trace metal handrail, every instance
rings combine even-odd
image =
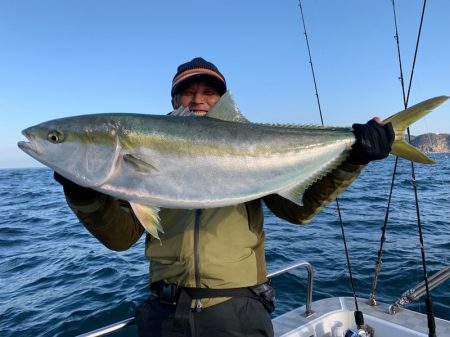
[[[306,317],[310,316],[313,312],[311,309],[312,301],[313,275],[313,269],[310,263],[306,262],[301,262],[285,268],[284,268],[269,274],[268,275],[269,278],[272,278],[299,267],[305,267],[307,270],[308,276],[307,285],[308,283],[307,291],[306,304],[305,315]],[[76,337],[96,337],[103,336],[130,326],[136,324],[134,317],[129,318],[112,324],[95,330],[84,334],[79,335]]]
[[[293,265],[274,272],[269,274],[267,277],[272,278],[279,275],[296,268],[301,267],[305,267],[307,270],[308,275],[307,284],[308,284],[307,291],[306,304],[305,315],[306,317],[310,316],[313,312],[311,309],[312,300],[313,282],[313,269],[311,264],[305,261],[306,262],[301,262]]]
[[[394,304],[389,307],[389,314],[395,314],[400,310],[400,306],[411,303],[417,300],[421,297],[426,293],[426,288],[425,281],[424,281],[412,288],[404,292],[401,296]],[[449,278],[450,278],[450,265],[438,272],[429,277],[428,282],[428,289],[430,290],[441,284]]]

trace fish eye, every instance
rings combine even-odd
[[[53,130],[49,132],[47,136],[48,141],[49,141],[52,143],[59,143],[63,141],[64,139],[64,135],[62,132],[55,130]]]

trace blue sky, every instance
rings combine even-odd
[[[164,114],[170,111],[170,85],[177,66],[197,56],[201,56],[215,63],[224,75],[240,109],[251,121],[281,123],[320,124],[319,117],[298,4],[298,0],[244,1],[232,0],[215,2],[203,0],[194,1],[70,0],[0,1],[0,111],[2,119],[0,137],[0,168],[41,166],[16,147],[17,141],[22,140],[21,129],[47,120],[74,115],[107,112],[127,112]],[[401,110],[403,106],[391,0],[362,0],[344,1],[322,0],[302,0],[325,124],[343,126],[366,121],[374,116],[386,117]],[[428,1],[411,92],[410,105],[436,95],[450,95],[450,19],[450,0]],[[397,0],[396,6],[405,80],[409,78],[423,1]],[[450,102],[411,127],[411,134],[430,132],[450,133]]]

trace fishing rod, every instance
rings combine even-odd
[[[335,200],[343,241],[346,260],[352,292],[356,309],[354,313],[355,321],[358,329],[364,329],[364,320],[363,313],[359,309],[356,291],[356,288],[354,282],[348,248],[345,234],[344,225],[341,212],[338,198]],[[311,53],[308,36],[306,29],[306,25],[304,17],[303,9],[301,0],[299,0],[299,5],[301,16],[307,48],[312,75],[319,112],[322,126],[324,126],[323,114],[322,113],[319,96],[317,84]]]
[[[306,30],[306,26],[303,12],[303,8],[301,2],[301,0],[299,0],[299,4],[302,21],[307,49],[309,58],[309,62],[311,70],[314,85],[316,98],[322,126],[324,126],[323,114],[322,113],[319,95],[318,90],[317,83],[315,75],[314,66],[312,60],[311,52],[309,42],[308,35]]]
[[[426,296],[425,300],[429,333],[429,337],[436,337],[436,328],[430,291],[428,281],[424,243],[420,215],[420,210],[418,197],[414,163],[411,161],[411,166],[412,182],[414,193],[420,245],[422,264],[424,275],[424,285]],[[391,0],[392,4],[395,30],[395,36],[400,74],[400,78],[399,76],[402,91],[404,107],[406,109],[408,105],[411,90],[421,34],[427,1],[424,0],[423,4],[421,17],[417,36],[415,50],[407,92],[406,94],[403,72],[402,59],[400,49],[400,40],[398,30],[396,9],[395,4],[395,0]],[[375,294],[378,277],[381,267],[381,258],[389,213],[391,198],[398,161],[398,157],[396,157],[390,193],[384,223],[382,230],[382,236],[375,268],[375,273],[372,290],[369,300],[369,305],[376,305]],[[408,141],[411,143],[410,128],[407,128]]]

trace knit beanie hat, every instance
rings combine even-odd
[[[227,91],[225,77],[220,73],[218,69],[214,64],[207,61],[200,57],[197,57],[186,63],[180,65],[177,70],[172,82],[172,86],[171,95],[172,97],[183,90],[187,85],[193,81],[204,81],[211,85],[218,90],[219,94],[222,95]]]

